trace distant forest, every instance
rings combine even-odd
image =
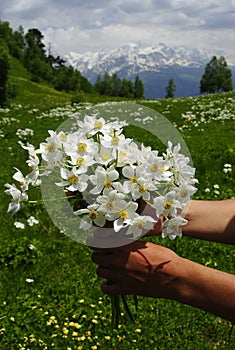
[[[144,98],[144,87],[142,82],[137,75],[135,82],[125,79],[120,79],[115,73],[111,76],[105,72],[103,76],[99,75],[95,84],[93,85],[76,69],[70,65],[66,64],[66,60],[59,56],[53,55],[50,47],[46,48],[43,42],[44,35],[36,28],[30,29],[25,34],[23,27],[19,26],[18,30],[14,31],[10,26],[9,22],[4,22],[0,20],[0,49],[1,75],[8,75],[5,70],[9,69],[8,58],[9,54],[18,60],[26,68],[30,75],[32,81],[37,82],[46,82],[59,91],[72,92],[96,93],[101,95],[140,98]]]

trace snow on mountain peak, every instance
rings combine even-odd
[[[128,74],[130,69],[132,74],[134,69],[138,73],[142,71],[153,70],[159,71],[159,68],[168,66],[176,65],[186,67],[199,67],[204,66],[212,57],[208,52],[196,49],[189,49],[182,46],[171,48],[167,47],[164,43],[160,43],[157,47],[146,46],[148,47],[142,47],[135,43],[131,43],[127,45],[108,51],[89,52],[81,53],[71,52],[65,57],[67,62],[79,70],[83,75],[87,76],[89,71],[92,71],[97,74],[101,74],[107,72],[110,74],[121,71],[125,65]]]

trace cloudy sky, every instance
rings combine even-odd
[[[44,36],[44,41],[47,46],[50,44],[53,53],[63,56],[72,51],[76,52],[93,51],[116,48],[131,43],[137,43],[143,45],[157,46],[158,43],[162,42],[171,47],[180,45],[212,51],[221,50],[227,61],[235,63],[235,41],[234,37],[235,23],[235,0],[208,0],[204,1],[192,0],[92,0],[0,0],[0,20],[9,22],[11,27],[16,30],[21,24],[26,32],[30,28],[38,28]]]

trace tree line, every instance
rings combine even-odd
[[[76,69],[72,65],[67,65],[65,60],[61,57],[52,53],[50,46],[47,50],[43,42],[44,37],[40,31],[36,28],[30,29],[25,34],[22,25],[15,31],[10,27],[9,22],[0,21],[0,106],[4,104],[11,89],[7,82],[10,74],[10,56],[16,58],[27,70],[30,74],[32,81],[38,82],[46,82],[53,86],[57,90],[68,92],[76,92],[81,91],[85,93],[90,93],[94,92],[114,96],[144,98],[144,88],[141,80],[137,77],[135,83],[125,79],[122,82],[115,74],[110,78],[106,72],[102,78],[97,76],[97,81],[94,86]]]

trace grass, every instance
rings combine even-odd
[[[100,282],[95,273],[95,267],[90,258],[91,254],[89,248],[73,241],[61,233],[52,223],[43,205],[28,207],[13,217],[7,214],[8,198],[3,192],[4,184],[12,181],[13,167],[25,169],[26,155],[17,142],[27,140],[37,146],[47,137],[47,129],[55,129],[73,113],[78,112],[80,107],[69,105],[70,95],[56,92],[49,87],[31,83],[22,72],[16,78],[20,88],[20,93],[15,103],[7,110],[0,110],[1,171],[0,176],[1,196],[0,207],[1,225],[0,238],[1,242],[0,255],[0,344],[1,350],[18,349],[59,349],[63,350],[76,349],[149,349],[160,350],[231,349],[235,348],[235,336],[233,331],[229,339],[231,326],[227,321],[197,309],[168,300],[145,298],[139,298],[139,309],[136,324],[130,324],[124,314],[118,330],[110,330],[111,310],[109,298],[100,291]],[[228,198],[235,196],[235,93],[224,94],[184,99],[165,99],[153,101],[136,101],[163,114],[177,127],[190,150],[199,181],[199,189],[195,197],[210,200]],[[216,269],[235,274],[235,247],[184,238],[173,241],[151,238],[154,242],[162,244],[174,250],[180,255]],[[148,132],[139,131],[134,127],[130,127],[127,131],[132,137],[145,143],[154,145],[155,141]],[[26,221],[32,214],[40,223],[31,227]],[[224,173],[224,166],[227,162],[232,165],[232,172]],[[14,225],[15,220],[25,224],[25,229],[17,229]],[[105,101],[88,97],[95,103]]]

